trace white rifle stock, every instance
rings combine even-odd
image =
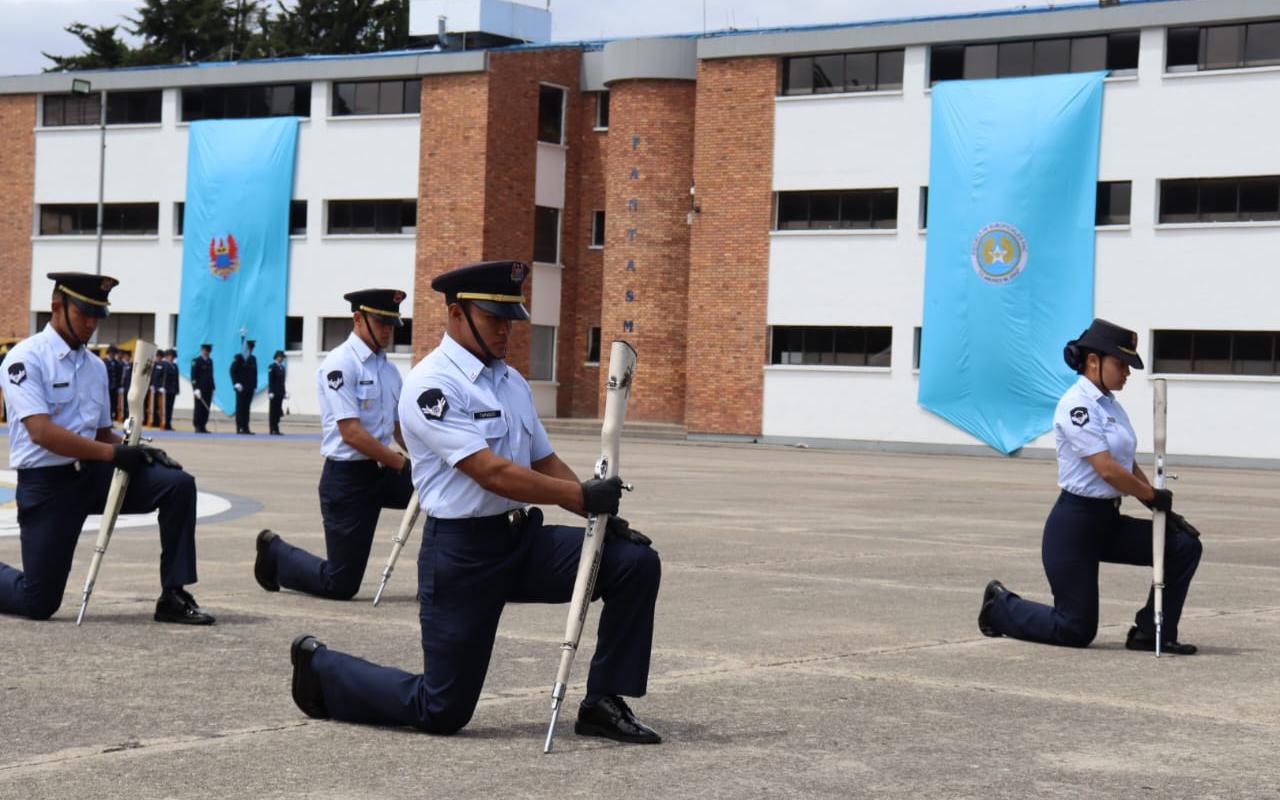
[[[420,514],[420,507],[418,495],[415,491],[411,496],[409,504],[406,508],[397,532],[393,540],[393,545],[390,555],[382,573],[380,585],[373,599],[373,604],[377,606],[386,587],[397,560]]]
[[[584,538],[561,651],[560,661],[552,691],[552,716],[544,744],[544,754],[550,751],[572,664],[581,636],[593,593],[602,554],[609,514],[588,515],[584,533]],[[602,454],[595,468],[595,478],[612,478],[618,475],[620,441],[637,355],[630,343],[615,339],[611,346],[602,433]]]
[[[1155,656],[1160,657],[1163,640],[1163,617],[1164,561],[1166,530],[1166,513],[1162,511],[1152,511],[1153,603],[1155,634]],[[1165,379],[1155,379],[1153,383],[1154,425],[1154,488],[1160,490],[1166,488],[1165,460],[1166,456],[1167,388]]]
[[[87,578],[84,585],[82,602],[76,621],[77,626],[82,623],[103,559],[121,509],[129,481],[129,473],[117,468],[113,474]],[[137,445],[141,437],[142,428],[137,413],[147,392],[156,351],[155,344],[138,340],[135,346],[133,362],[134,368],[128,393],[128,403],[131,413],[124,425],[124,444]]]

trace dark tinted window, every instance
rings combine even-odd
[[[565,91],[557,87],[542,85],[539,92],[538,123],[538,141],[559,144],[563,144],[563,126]]]
[[[308,205],[306,200],[293,200],[290,202],[289,219],[289,231],[290,235],[305,235],[307,231],[307,211]]]
[[[1095,224],[1100,226],[1113,225],[1126,225],[1130,223],[1131,181],[1115,181],[1113,182],[1099,182],[1097,188],[1096,218]]]
[[[865,366],[890,367],[893,330],[889,327],[774,326],[771,330],[771,364],[786,365]]]
[[[1160,183],[1160,212],[1159,221],[1163,223],[1268,221],[1280,219],[1280,175],[1230,178],[1166,180]]]
[[[934,46],[930,48],[930,83],[954,79],[980,79],[1106,70],[1125,72],[1136,70],[1138,61],[1139,31],[1123,31],[1111,34],[1064,38],[1029,39],[1005,42]]]
[[[601,327],[589,327],[587,335],[587,348],[586,363],[599,363],[600,359],[600,351]]]
[[[559,263],[559,236],[560,210],[554,207],[535,207],[534,260],[542,263],[555,264]]]
[[[398,200],[329,200],[327,230],[328,234],[392,234],[413,233],[416,226],[416,199]]]
[[[595,127],[600,128],[609,128],[609,113],[610,93],[606,91],[596,93],[597,102]]]
[[[148,91],[109,92],[107,96],[107,124],[152,124],[161,122],[161,108],[162,92],[159,90]]]
[[[206,119],[241,118],[280,116],[310,116],[311,83],[210,87],[195,87],[182,90],[182,121],[191,121]]]
[[[303,349],[303,339],[304,321],[302,317],[294,316],[287,316],[285,319],[285,345],[284,349],[287,351],[299,351]]]
[[[420,83],[416,80],[385,80],[381,81],[339,82],[334,84],[334,115],[388,115],[416,113],[420,105]]]
[[[1276,352],[1280,344],[1280,333],[1272,331],[1254,331],[1158,330],[1153,332],[1154,371],[1161,373],[1272,375],[1280,374],[1280,353]]]
[[[408,317],[401,317],[402,324],[394,328],[392,351],[399,353],[412,353],[412,347],[413,319]]]
[[[1244,24],[1203,27],[1172,28],[1167,31],[1166,48],[1166,68],[1171,71],[1229,69],[1243,67],[1256,67],[1280,64],[1280,21],[1273,20]]]
[[[49,204],[40,206],[40,235],[97,235],[97,204]],[[103,212],[103,232],[107,235],[153,235],[158,233],[159,203],[106,203]]]
[[[605,234],[606,212],[603,210],[597,210],[593,212],[592,221],[591,246],[596,247],[603,247],[605,244]]]
[[[840,53],[784,58],[781,91],[785,95],[856,92],[901,89],[904,50],[894,50]]]
[[[871,228],[892,229],[897,227],[897,188],[837,191],[779,192],[777,198],[777,218],[775,230],[867,229]]]

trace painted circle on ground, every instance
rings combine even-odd
[[[20,531],[18,522],[15,495],[17,480],[17,472],[12,470],[0,470],[0,537],[18,536]],[[230,500],[219,495],[201,491],[197,491],[197,520],[207,519],[226,513],[234,506]],[[117,521],[114,531],[148,528],[158,525],[158,511],[147,514],[121,514]],[[86,520],[83,531],[96,533],[100,529],[101,515],[91,515]]]

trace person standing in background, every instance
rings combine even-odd
[[[278,426],[283,415],[283,402],[286,396],[286,385],[287,369],[285,365],[285,353],[281,350],[277,350],[274,354],[272,363],[268,366],[269,427],[269,435],[283,435]]]

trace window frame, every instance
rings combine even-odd
[[[566,123],[568,100],[568,91],[565,87],[554,84],[539,82],[539,91],[536,121],[537,127],[537,141],[541,144],[546,144],[563,147],[567,142],[567,127]],[[542,100],[548,90],[558,92],[560,97],[559,121],[558,126],[558,140],[554,141],[543,138],[543,121]]]
[[[596,100],[595,117],[593,130],[598,131],[606,131],[609,127],[610,99],[610,91],[606,89],[596,93]]]
[[[879,371],[891,371],[893,364],[893,327],[886,325],[843,326],[802,325],[770,325],[768,336],[769,367],[860,369]],[[850,337],[860,337],[861,349],[839,349],[842,336],[847,342]],[[799,349],[780,350],[780,347],[795,347],[796,339],[781,345],[777,338],[780,333],[790,337],[799,336]],[[872,335],[886,338],[887,346],[878,350],[872,350]],[[849,363],[860,357],[862,363]],[[872,364],[873,358],[884,362]],[[799,360],[791,360],[798,352]],[[828,351],[826,342],[830,342]]]
[[[1265,378],[1280,377],[1280,330],[1155,329],[1151,332],[1152,375],[1226,377],[1261,377]],[[1238,338],[1264,336],[1270,337],[1270,371],[1248,371],[1241,368],[1241,364],[1259,360],[1236,357],[1237,343]],[[1204,362],[1226,362],[1226,368],[1197,369],[1197,340],[1205,340],[1199,343],[1204,347],[1210,338],[1227,337],[1227,355],[1226,359],[1203,357]],[[1185,359],[1160,354],[1164,338],[1175,337],[1187,337],[1187,354]],[[1186,369],[1170,368],[1170,362],[1186,362]]]
[[[1107,77],[1124,77],[1137,75],[1137,44],[1141,32],[1137,29],[1123,29],[1106,32],[1076,35],[1057,35],[989,41],[983,40],[933,45],[929,46],[928,67],[928,86],[932,86],[940,81],[1003,78],[1106,70],[1110,73]],[[1039,52],[1043,46],[1059,42],[1067,43],[1067,71],[1039,72]],[[1077,64],[1083,42],[1105,38],[1102,65]],[[1029,71],[1012,70],[1005,62],[1015,49],[1029,45],[1031,49]],[[1122,54],[1126,57],[1124,66],[1113,66]],[[990,56],[980,64],[979,56]],[[945,64],[946,70],[937,69]],[[958,66],[959,74],[953,74]]]
[[[97,237],[97,203],[42,203],[37,206],[35,218],[37,237],[61,237],[66,236]],[[125,202],[103,203],[103,237],[159,237],[159,202]],[[46,228],[46,214],[69,214],[77,217],[73,222],[73,230],[53,231]],[[131,215],[137,220],[139,214],[145,218],[142,225],[124,225]]]
[[[1156,226],[1180,225],[1269,224],[1280,222],[1280,175],[1262,175],[1188,178],[1163,178],[1158,181],[1156,212]],[[1242,208],[1242,195],[1249,184],[1265,186],[1272,185],[1271,195],[1275,198],[1275,208],[1270,210],[1246,212]],[[1229,188],[1235,193],[1234,209],[1229,218],[1222,218],[1226,212],[1219,210],[1206,210],[1206,191],[1218,192],[1220,197],[1225,197],[1222,192]],[[1173,191],[1191,191],[1195,192],[1195,212],[1169,210],[1168,199]],[[1170,216],[1186,217],[1193,212],[1194,218],[1169,219]]]
[[[589,326],[587,330],[587,335],[586,339],[587,349],[586,358],[584,362],[584,366],[599,366],[600,361],[602,334],[602,330],[601,326]],[[593,350],[595,356],[594,361],[592,358]]]
[[[792,56],[783,56],[776,95],[780,97],[810,97],[820,95],[852,95],[882,92],[901,92],[903,88],[903,78],[905,58],[905,48],[879,48],[804,54]],[[850,80],[850,58],[870,59],[874,79],[866,86],[855,84],[851,89]],[[820,87],[816,79],[818,73],[818,62],[821,58],[832,65],[838,57],[840,72],[838,76],[828,76],[828,83]],[[808,79],[801,88],[793,88],[793,77],[799,68]],[[885,79],[881,73],[888,66],[896,70],[897,81]],[[897,64],[886,64],[886,59],[892,60],[896,58]]]
[[[329,95],[330,103],[328,117],[334,119],[381,117],[410,117],[420,115],[421,80],[417,78],[383,78],[363,80],[335,80],[331,83]],[[339,96],[344,88],[349,86],[355,88],[359,86],[375,86],[377,89],[374,100],[374,111],[356,111],[354,96],[348,111],[339,111],[340,105],[347,108],[347,101]],[[399,110],[383,111],[383,96],[393,84],[398,84],[398,92],[391,90],[390,94],[399,95]],[[416,107],[409,111],[411,96],[417,99]],[[410,91],[411,87],[416,87],[416,94]]]
[[[324,200],[324,237],[415,237],[416,233],[417,198],[332,198]],[[415,221],[414,227],[408,231],[403,223],[410,206],[413,210],[412,216]],[[368,220],[368,224],[360,224],[357,214]],[[399,220],[399,224],[389,223],[391,219]]]
[[[217,85],[184,87],[179,90],[178,115],[180,124],[188,124],[195,121],[205,120],[292,116],[307,119],[311,118],[312,92],[312,81]],[[276,110],[279,104],[275,95],[276,91],[287,89],[291,92],[290,103],[291,107],[288,111]],[[217,115],[203,113],[214,104],[220,105]],[[265,94],[258,96],[251,94],[252,90],[266,90]],[[234,110],[245,112],[230,114],[226,113],[234,104]],[[298,111],[301,105],[305,105],[305,114]],[[192,115],[198,107],[198,115]]]
[[[534,213],[533,262],[555,266],[560,266],[563,253],[562,241],[563,231],[563,209],[549,206],[535,206]],[[539,210],[549,210],[555,212],[555,232],[554,236],[555,260],[548,261],[539,257],[544,254],[539,251],[539,235],[540,231],[539,220]]]
[[[770,232],[815,231],[833,232],[866,231],[892,232],[897,230],[900,220],[900,194],[897,187],[877,187],[873,188],[814,190],[784,190],[774,192],[773,224]],[[802,199],[805,203],[807,224],[796,224],[798,218],[784,220],[784,207],[799,203]],[[893,217],[877,215],[877,209],[887,205],[892,194]],[[821,216],[815,225],[814,200],[821,202],[827,216]],[[865,203],[866,218],[855,217]],[[851,224],[857,218],[866,224]],[[830,207],[834,203],[834,216],[830,215]]]
[[[600,250],[604,249],[606,242],[606,225],[607,223],[606,210],[602,209],[593,209],[591,219],[591,228],[588,249]]]

